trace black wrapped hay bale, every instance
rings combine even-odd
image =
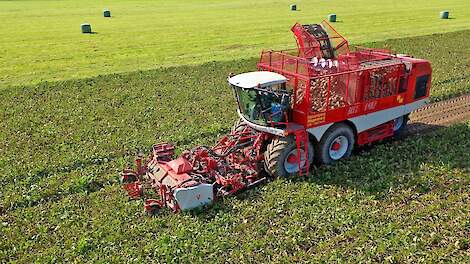
[[[443,19],[448,19],[449,17],[449,11],[445,10],[443,11],[441,11],[440,14],[440,18]]]
[[[91,25],[88,23],[83,23],[85,24],[81,24],[81,29],[82,33],[92,33]]]
[[[290,7],[291,12],[292,11],[296,11],[297,9],[297,8],[296,4],[291,4]]]
[[[328,21],[331,22],[336,22],[337,18],[336,14],[329,14],[328,17]]]
[[[111,14],[110,10],[106,9],[103,11],[103,16],[106,17],[111,17]]]

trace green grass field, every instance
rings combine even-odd
[[[118,173],[133,157],[137,150],[146,150],[157,141],[173,141],[181,150],[199,144],[211,144],[222,134],[227,132],[235,119],[235,103],[226,81],[227,73],[255,70],[256,58],[101,76],[97,77],[6,88],[0,91],[0,117],[2,121],[0,132],[0,244],[0,262],[54,262],[193,261],[232,262],[267,261],[286,262],[303,260],[333,262],[465,262],[470,254],[470,122],[438,131],[434,134],[386,142],[365,150],[336,165],[316,169],[312,176],[288,181],[278,180],[236,197],[229,197],[203,212],[176,214],[164,210],[154,218],[144,215],[141,201],[129,201],[118,180]],[[368,46],[387,47],[431,60],[434,68],[432,99],[437,100],[470,92],[470,30],[451,33],[398,39],[366,44]]]
[[[289,29],[297,21],[304,23],[314,23],[326,18],[329,13],[337,13],[339,22],[334,25],[353,43],[358,43],[395,38],[470,29],[470,2],[466,0],[417,0],[413,1],[379,0],[367,0],[295,1],[301,11],[289,12],[291,1],[279,0],[246,1],[242,0],[224,1],[220,0],[176,1],[123,1],[76,1],[72,0],[56,1],[33,0],[28,1],[0,1],[0,19],[2,26],[0,33],[0,89],[4,87],[36,83],[42,80],[63,80],[75,78],[84,78],[110,73],[152,69],[162,66],[194,64],[213,61],[225,61],[258,56],[261,49],[293,47],[295,42]],[[89,22],[97,34],[80,34],[80,23]],[[448,8],[453,19],[439,20],[439,12]],[[113,17],[108,19],[102,17],[103,8],[110,8]]]

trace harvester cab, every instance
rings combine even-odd
[[[156,144],[146,159],[136,158],[136,169],[125,169],[122,174],[123,186],[132,198],[144,198],[146,211],[152,213],[161,207],[167,207],[175,211],[192,209],[212,202],[218,197],[234,194],[257,185],[272,177],[287,177],[291,175],[307,173],[314,161],[319,164],[330,164],[350,156],[354,147],[367,144],[399,134],[406,124],[409,113],[428,103],[431,83],[431,66],[429,61],[395,54],[388,50],[361,48],[350,51],[348,42],[325,21],[320,24],[301,25],[297,23],[292,28],[298,49],[278,51],[268,50],[262,52],[256,71],[229,76],[228,83],[232,87],[238,107],[239,118],[229,134],[222,136],[214,146],[197,146],[190,150],[184,151],[180,157],[174,157],[174,146],[167,143]],[[160,198],[155,200],[149,193]]]
[[[256,71],[232,76],[227,80],[233,89],[238,106],[238,112],[240,117],[260,127],[285,127],[289,120],[289,116],[291,112],[290,106],[290,102],[292,95],[292,90],[288,90],[286,87],[287,78],[280,74],[267,71]]]

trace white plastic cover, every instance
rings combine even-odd
[[[287,78],[280,74],[274,72],[262,71],[258,71],[254,72],[251,72],[239,74],[229,78],[228,82],[232,85],[247,89],[256,87],[259,85],[264,88],[273,85],[286,82]]]
[[[181,210],[189,210],[208,204],[212,203],[214,199],[213,185],[209,184],[201,184],[186,188],[177,188],[174,192],[174,196]]]

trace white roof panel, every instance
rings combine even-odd
[[[251,72],[239,74],[230,78],[229,78],[228,82],[233,85],[243,88],[253,88],[258,86],[265,87],[272,85],[286,82],[287,78],[280,74],[274,72],[264,71],[257,71],[255,72]]]

